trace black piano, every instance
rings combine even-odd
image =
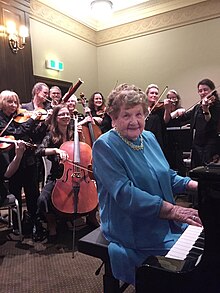
[[[136,293],[161,293],[165,292],[174,293],[195,293],[200,292],[220,293],[220,165],[213,164],[205,167],[198,167],[190,171],[190,177],[199,181],[198,194],[198,204],[199,214],[203,224],[203,230],[198,236],[198,238],[183,260],[173,259],[169,256],[157,257],[153,256],[148,258],[141,267],[137,269],[136,276]],[[185,250],[182,247],[182,252]]]

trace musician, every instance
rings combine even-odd
[[[145,130],[149,130],[155,134],[157,140],[165,154],[166,154],[167,141],[166,124],[169,122],[170,118],[171,108],[171,101],[167,99],[166,99],[162,102],[158,102],[159,98],[159,87],[155,84],[152,84],[148,85],[145,92],[146,92],[147,98],[147,106],[148,112],[145,123]]]
[[[39,156],[47,156],[50,161],[52,162],[52,166],[47,180],[47,184],[43,187],[42,191],[38,200],[38,213],[42,219],[42,217],[46,217],[48,232],[48,242],[56,242],[57,235],[56,226],[56,215],[55,210],[51,201],[51,197],[53,189],[56,183],[56,179],[61,177],[63,173],[63,165],[59,163],[69,158],[68,153],[60,149],[60,147],[64,142],[68,141],[73,140],[73,130],[70,124],[70,113],[66,105],[60,104],[53,109],[53,113],[51,119],[50,130],[43,140],[36,153]],[[41,240],[41,235],[35,239],[37,240]],[[81,129],[81,125],[78,128],[79,132]]]
[[[41,143],[38,148],[36,152],[37,156],[47,156],[50,161],[52,162],[52,166],[48,177],[47,184],[43,188],[41,192],[40,196],[38,200],[38,213],[41,217],[45,217],[47,222],[48,227],[48,242],[52,242],[56,241],[56,237],[57,233],[56,228],[56,219],[53,206],[51,200],[51,195],[56,182],[56,179],[62,176],[63,166],[60,161],[68,159],[68,154],[64,151],[59,149],[62,143],[73,139],[73,130],[69,127],[70,117],[70,113],[68,109],[65,105],[60,105],[54,107],[51,119],[51,123],[49,129],[50,130]],[[36,240],[41,240],[41,235],[36,236]]]
[[[73,118],[75,114],[74,111],[78,109],[76,109],[78,101],[76,96],[73,93],[67,100],[65,103],[65,104],[69,111],[71,120],[70,124],[71,123],[73,124],[74,121]],[[87,117],[85,121],[83,121],[85,117],[84,116],[82,113],[78,113],[77,111],[78,121],[81,124],[83,124],[87,122],[91,121],[90,117]]]
[[[34,149],[27,148],[23,156],[19,167],[17,171],[10,177],[9,184],[9,190],[18,200],[21,211],[22,207],[22,196],[21,194],[22,188],[24,189],[26,201],[27,209],[29,216],[29,222],[23,225],[23,234],[31,234],[34,223],[36,216],[37,204],[37,200],[39,193],[37,178],[37,173],[35,153]],[[40,114],[33,112],[32,117],[25,122],[21,124],[16,122],[14,118],[19,110],[20,100],[17,94],[13,91],[5,90],[0,93],[0,128],[1,136],[8,135],[14,136],[16,140],[20,139],[30,143],[32,132],[35,127],[35,122],[40,116]],[[17,230],[17,219],[15,215],[13,215],[13,224],[14,230]],[[10,157],[14,157],[14,153],[11,154]]]
[[[29,111],[35,111],[44,109],[45,110],[47,110],[51,107],[49,107],[47,102],[49,93],[49,88],[45,83],[39,82],[33,86],[32,93],[32,99],[29,103],[24,103],[21,105],[22,109],[25,109]],[[43,120],[38,119],[38,121],[34,131],[32,134],[32,138],[35,144],[40,144],[42,140],[46,134],[47,130],[47,120],[49,120],[49,116],[48,118],[47,114]],[[38,111],[41,113],[43,112]],[[46,115],[46,111],[45,112]]]
[[[97,91],[92,94],[88,102],[88,106],[91,112],[91,114],[93,118],[98,125],[101,125],[104,115],[105,111],[105,99],[102,93]]]
[[[177,132],[173,131],[167,131],[167,142],[166,157],[169,163],[171,168],[177,171],[179,175],[185,176],[186,174],[186,167],[183,160],[183,141],[186,137],[181,134],[178,135]],[[170,113],[172,120],[171,118],[167,124],[166,123],[166,128],[173,127],[179,127],[186,124],[186,122],[182,123],[178,119],[174,119],[182,115],[186,111],[181,105],[181,98],[179,94],[176,90],[172,89],[167,92],[166,98],[171,101],[171,113]]]
[[[56,106],[61,103],[62,99],[62,94],[61,89],[57,86],[52,86],[49,91],[49,97],[51,100],[50,107],[52,108]]]
[[[200,98],[200,102],[191,110],[183,114],[177,119],[181,122],[185,121],[186,122],[190,121],[190,125],[193,141],[192,145],[191,164],[191,168],[194,168],[198,166],[202,166],[210,162],[215,155],[219,155],[218,136],[218,128],[220,117],[220,103],[218,94],[215,90],[215,85],[212,80],[208,79],[203,79],[198,83],[197,87]],[[210,92],[211,96],[209,97]]]
[[[74,129],[74,119],[73,119],[78,101],[77,97],[73,94],[68,99],[65,104],[67,107],[70,113],[70,119],[71,117],[70,124],[70,128],[73,129]],[[78,122],[78,126],[86,125],[88,122],[92,122],[93,124],[92,118],[90,114],[90,108],[86,106],[84,110],[86,115],[85,116],[81,113],[77,112]],[[98,206],[97,208],[90,212],[88,214],[86,221],[88,225],[96,228],[99,227],[99,224],[96,217]],[[80,127],[80,133],[81,141],[83,141],[84,143],[85,137],[83,131],[82,132]]]
[[[149,255],[165,255],[185,229],[188,224],[201,226],[197,210],[182,207],[175,205],[173,194],[197,189],[197,182],[192,180],[188,177],[181,177],[171,170],[153,133],[144,130],[146,110],[146,94],[134,85],[123,84],[112,90],[108,98],[107,111],[113,122],[114,128],[101,136],[95,142],[93,148],[93,170],[98,189],[102,232],[110,243],[108,247],[112,270],[115,278],[131,284],[135,284],[135,268],[141,265]]]
[[[4,183],[6,179],[7,180],[15,174],[19,167],[24,153],[26,149],[25,143],[22,141],[18,141],[13,145],[15,145],[15,149],[13,151],[3,150],[0,151],[0,167],[1,165],[0,172],[0,191],[1,189],[0,196],[0,207],[3,205],[10,203],[10,200],[14,199],[14,197],[8,197],[8,191]],[[13,154],[14,152],[14,156],[13,158]]]
[[[31,110],[44,109],[49,95],[49,88],[45,83],[39,82],[33,86],[32,93],[32,100],[28,103],[21,104],[23,109]]]

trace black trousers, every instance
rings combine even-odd
[[[13,194],[14,194],[17,199],[19,203],[20,211],[22,211],[22,187],[23,189],[25,194],[25,198],[27,207],[27,210],[30,216],[34,221],[36,217],[37,205],[37,200],[39,196],[38,172],[38,171],[36,163],[35,165],[27,166],[24,168],[20,167],[16,173],[10,178],[9,183],[9,191]],[[16,223],[16,217],[13,216],[13,223]]]

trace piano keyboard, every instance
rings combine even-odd
[[[203,227],[200,227],[189,225],[177,241],[166,255],[165,257],[171,258],[173,259],[184,260],[189,257],[194,257],[196,254],[196,258],[200,258],[198,257],[203,253],[204,247],[204,238],[202,234],[203,234]]]

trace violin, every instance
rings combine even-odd
[[[106,107],[104,107],[104,108],[97,111],[96,114],[97,116],[103,119],[106,112]]]
[[[0,150],[10,150],[12,146],[18,142],[18,140],[15,140],[15,138],[16,137],[10,135],[6,136],[0,137]],[[25,145],[25,146],[32,149],[36,149],[37,147],[37,145],[36,144],[32,144],[28,142],[21,140],[19,141],[22,141]]]
[[[25,109],[19,109],[17,113],[13,119],[15,122],[20,123],[26,122],[26,121],[30,119],[32,115],[36,113],[40,113],[41,115],[38,120],[43,121],[45,120],[48,114],[47,110],[40,108],[39,109],[31,111],[29,111]]]
[[[158,99],[155,103],[150,110],[148,114],[145,118],[145,120],[148,120],[149,116],[152,114],[155,109],[157,110],[163,108],[164,106],[164,102],[160,101],[165,92],[167,91],[168,87],[169,86],[166,86],[160,95]]]
[[[193,107],[199,104],[202,106],[203,103],[207,103],[209,107],[210,106],[213,105],[216,99],[216,96],[214,94],[216,93],[216,89],[220,87],[219,85],[218,87],[217,87],[214,89],[203,98],[202,97],[202,101],[201,99],[192,105],[187,109],[186,108],[186,113],[190,111]]]

